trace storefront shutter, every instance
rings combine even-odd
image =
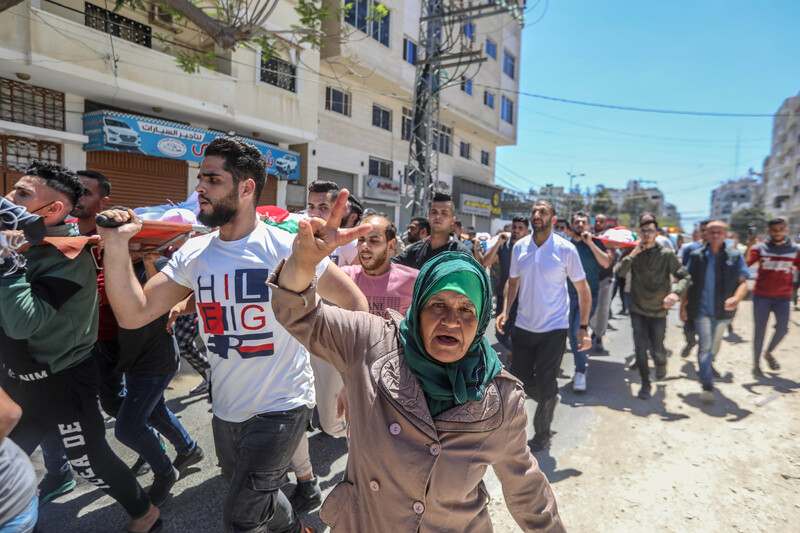
[[[353,174],[320,167],[318,170],[318,174],[316,180],[336,182],[340,189],[347,189],[352,193],[355,189],[354,176]]]
[[[87,169],[103,173],[112,183],[111,204],[132,207],[138,207],[167,204],[170,200],[175,203],[184,201],[191,192],[187,190],[188,165],[186,161],[111,151],[89,151],[87,155]]]
[[[257,206],[277,205],[278,178],[276,176],[268,175],[267,180],[260,196]]]

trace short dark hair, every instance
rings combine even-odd
[[[348,203],[351,211],[357,215],[354,225],[358,225],[360,222],[364,213],[365,209],[361,201],[354,196],[348,196]]]
[[[430,236],[430,224],[427,218],[421,217],[416,217],[411,220],[411,222],[417,222],[420,229],[425,229]]]
[[[432,198],[431,203],[438,202],[449,202],[454,213],[455,211],[455,205],[453,201],[452,196],[446,193],[440,192],[436,192]]]
[[[659,229],[656,221],[654,217],[650,216],[651,217],[640,217],[639,226],[641,228],[643,227],[651,224],[655,226],[657,231]]]
[[[556,211],[555,207],[553,203],[547,200],[540,199],[535,202],[534,201],[534,205],[539,204],[543,204],[547,205],[549,210],[551,214],[551,216],[556,216]]]
[[[785,219],[780,217],[778,217],[772,219],[768,221],[768,226],[771,226],[781,224],[785,224],[787,223]]]
[[[383,219],[386,223],[386,227],[385,234],[387,242],[393,239],[397,239],[397,229],[395,225],[387,216],[380,214],[371,214],[364,217],[363,222],[369,219],[376,218]]]
[[[529,219],[526,217],[521,215],[513,216],[512,223],[523,223],[527,229],[528,225],[529,227]]]
[[[340,186],[336,183],[331,181],[321,180],[316,180],[309,184],[308,189],[309,193],[331,193],[331,201],[335,201],[340,191]]]
[[[586,212],[582,211],[578,211],[574,213],[573,213],[571,217],[571,222],[575,222],[574,221],[576,217],[586,218],[588,222],[589,218],[589,216]]]
[[[52,189],[67,196],[72,203],[72,208],[74,208],[84,191],[82,183],[75,173],[63,165],[49,162],[42,162],[35,159],[22,175],[27,176],[37,177],[45,181],[47,186]]]
[[[657,227],[657,220],[655,215],[651,213],[647,212],[643,213],[639,216],[639,226],[642,226],[645,222],[645,220],[652,221]]]
[[[109,180],[106,176],[99,172],[88,170],[80,170],[76,172],[76,173],[79,178],[84,177],[96,180],[98,183],[98,187],[104,196],[110,196],[111,192],[111,184]]]
[[[714,220],[710,219],[706,219],[701,221],[700,221],[699,225],[700,229],[704,228],[705,227],[711,222]]]
[[[210,143],[205,152],[205,157],[215,156],[222,157],[225,161],[223,168],[232,175],[234,183],[238,184],[247,179],[253,179],[255,186],[254,205],[257,205],[267,179],[265,159],[262,153],[254,146],[241,140],[230,137],[218,137]]]

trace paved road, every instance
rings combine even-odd
[[[626,386],[628,374],[638,384],[638,374],[626,371],[626,362],[633,357],[629,323],[626,317],[618,317],[610,322],[617,330],[609,331],[607,346],[613,347],[613,355],[591,358],[588,374],[589,390],[580,396],[572,392],[569,382],[574,367],[571,354],[565,354],[562,375],[559,380],[561,403],[557,408],[553,428],[557,432],[550,450],[537,455],[541,468],[553,482],[581,474],[573,469],[559,467],[559,456],[581,446],[589,434],[595,417],[589,406],[635,401],[628,393],[625,400],[621,400],[618,388]],[[206,452],[205,460],[190,470],[176,484],[171,498],[162,508],[166,532],[211,532],[219,530],[222,503],[226,488],[217,466],[210,425],[210,406],[204,397],[189,397],[188,392],[200,379],[186,363],[167,390],[168,405]],[[127,517],[119,505],[89,484],[79,480],[76,490],[46,505],[41,510],[39,528],[42,533],[69,532],[80,533],[122,531],[127,522]],[[310,435],[311,458],[322,489],[326,493],[341,480],[347,456],[346,442],[318,432]],[[515,531],[516,527],[505,508],[499,483],[490,468],[485,480],[493,499],[490,507],[497,532]],[[136,460],[135,453],[118,443],[113,436],[113,419],[107,421],[109,442],[120,457],[130,465]],[[321,532],[327,530],[314,512],[304,519]],[[44,474],[41,454],[37,451],[32,458],[39,477]],[[150,474],[140,477],[140,481],[146,489],[153,479]],[[501,347],[492,336],[490,340],[501,353],[501,359],[506,360]],[[536,404],[528,399],[528,413],[532,415]],[[618,387],[599,386],[595,383],[618,383]],[[294,486],[290,484],[283,488],[289,493]],[[533,435],[532,427],[528,427],[529,438]]]

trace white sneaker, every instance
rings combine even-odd
[[[587,390],[587,384],[586,377],[585,373],[578,372],[574,375],[573,382],[573,391],[578,392],[583,392]]]

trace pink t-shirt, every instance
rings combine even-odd
[[[393,309],[405,315],[411,304],[414,285],[419,270],[409,267],[392,263],[389,271],[383,275],[377,276],[366,275],[361,265],[345,266],[341,268],[356,284],[367,298],[371,313],[389,319],[388,309]]]

